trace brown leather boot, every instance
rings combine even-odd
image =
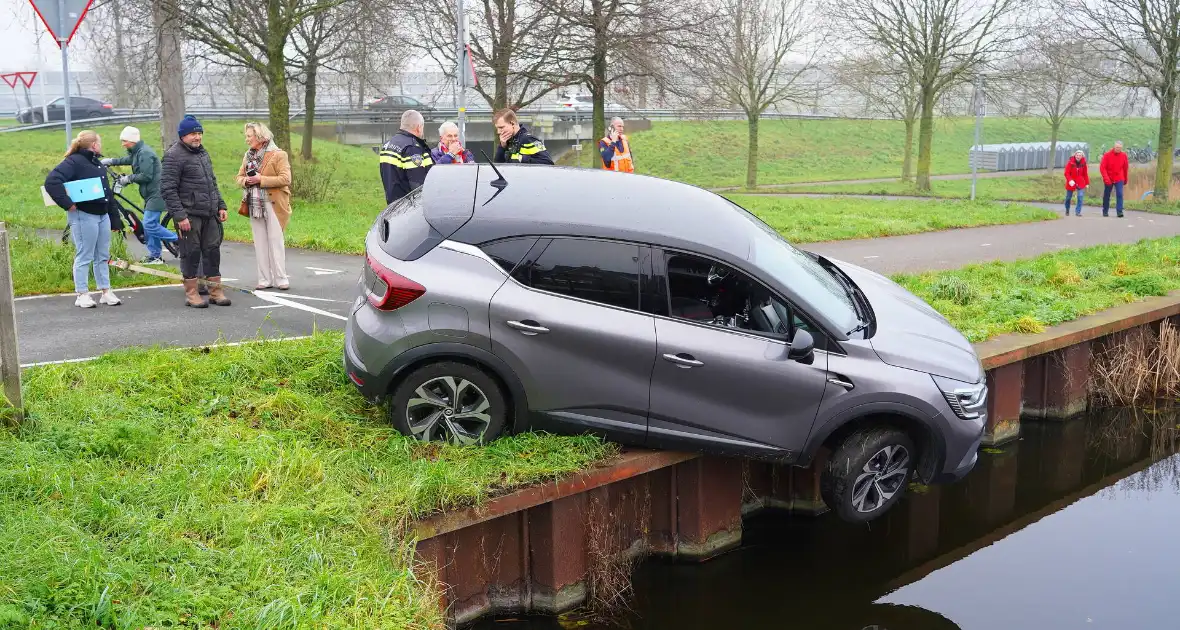
[[[212,283],[209,287],[209,297],[211,303],[220,306],[230,306],[232,301],[224,295],[223,289],[220,285],[221,279],[220,275],[215,277],[209,277],[207,280]]]
[[[195,277],[191,279],[185,279],[183,282],[185,293],[185,302],[186,306],[194,308],[207,308],[208,304],[200,296],[198,292],[198,281]]]

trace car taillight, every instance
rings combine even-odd
[[[369,255],[367,261],[366,288],[368,300],[373,307],[385,311],[393,311],[410,303],[425,293],[425,287],[385,267]]]
[[[103,103],[102,108],[107,109],[113,109],[113,105],[111,104],[104,104]]]

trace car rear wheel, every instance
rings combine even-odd
[[[506,398],[500,386],[484,372],[465,363],[444,362],[425,366],[414,371],[399,384],[391,397],[390,415],[393,426],[400,432],[421,441],[444,441],[459,445],[487,444],[499,437],[504,427],[507,414]]]
[[[912,439],[902,431],[892,428],[863,429],[851,434],[837,447],[828,461],[821,479],[821,492],[825,502],[841,519],[851,522],[868,522],[887,512],[904,494],[916,464],[916,452]]]

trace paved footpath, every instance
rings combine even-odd
[[[17,309],[20,354],[22,365],[86,358],[119,348],[144,345],[195,346],[219,341],[238,342],[264,337],[307,335],[318,329],[341,329],[356,295],[356,282],[364,261],[361,257],[287,249],[291,291],[267,293],[287,302],[278,304],[247,293],[229,292],[234,306],[198,310],[183,307],[183,291],[177,286],[119,290],[123,305],[85,310],[73,307],[74,295],[18,298]],[[1102,218],[1099,211],[1087,209],[1083,216],[1036,223],[954,230],[895,237],[808,244],[802,247],[883,273],[957,268],[974,262],[1020,259],[1060,249],[1180,234],[1180,216],[1128,212],[1125,219]],[[223,247],[223,277],[236,286],[252,289],[256,280],[252,244],[227,243]],[[141,246],[132,242],[133,255],[142,256]],[[1057,204],[1030,204],[1058,210]]]
[[[814,186],[845,185],[887,183],[895,183],[900,181],[899,177],[807,182],[799,182],[787,184],[761,184],[756,188],[769,190],[784,189],[791,187]],[[997,178],[1046,175],[1045,169],[1031,170],[980,172],[976,175],[980,179],[992,179]],[[929,178],[933,181],[968,180],[972,178],[972,173],[933,175]],[[739,190],[743,187],[722,187],[710,189],[719,192],[729,192]],[[1090,165],[1089,170],[1092,176],[1098,173],[1098,165]],[[1057,169],[1053,174],[1060,175],[1062,169]]]

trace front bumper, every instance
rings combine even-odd
[[[978,419],[964,420],[954,415],[948,408],[948,413],[942,417],[942,424],[947,429],[946,440],[947,447],[942,469],[935,474],[932,482],[938,484],[952,483],[965,477],[974,467],[978,459],[978,455],[987,421],[987,415],[982,413]]]

